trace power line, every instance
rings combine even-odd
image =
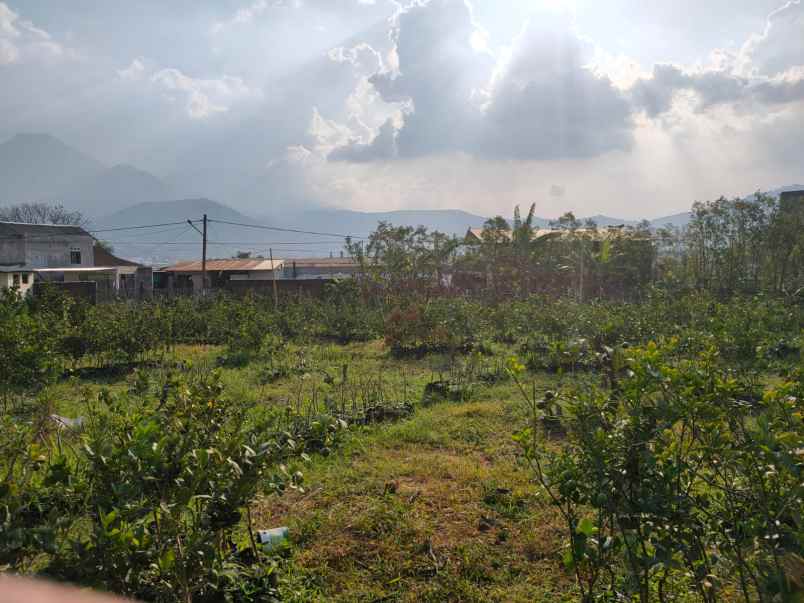
[[[162,245],[164,244],[156,243],[152,247],[146,251],[140,251],[144,255],[148,254],[152,255],[155,254],[157,250],[164,246]],[[186,226],[183,231],[176,236],[177,239],[183,236],[190,230],[190,226]]]
[[[103,229],[88,230],[87,232],[91,233],[108,232],[112,232],[130,230],[136,230],[169,226],[184,225],[190,220],[186,221],[167,223],[146,225],[142,225],[126,227],[122,227]]]
[[[262,225],[248,224],[211,219],[208,221],[216,223],[251,228],[260,229],[283,232],[289,232],[301,234],[306,234],[320,236],[326,236],[342,238],[361,239],[366,238],[357,236],[334,233],[317,232],[313,231],[308,231],[297,229],[274,227]]]
[[[306,247],[312,250],[328,247],[331,247],[337,243],[314,243],[298,242],[276,243],[256,241],[252,242],[244,242],[240,241],[234,242],[212,241],[208,241],[208,245],[236,247],[265,247],[269,246],[276,247],[284,247],[288,246],[295,247]],[[156,241],[108,240],[105,242],[114,245],[198,245],[198,241]],[[181,234],[189,232],[189,228]]]
[[[152,232],[139,234],[137,239],[135,239],[108,241],[121,244],[136,243],[140,242],[147,243],[151,243],[151,241],[143,240],[143,237],[148,237],[154,235],[162,235],[175,233],[181,230],[181,235],[182,235],[191,229],[185,222],[182,226],[175,226]]]

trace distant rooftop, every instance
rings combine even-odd
[[[325,257],[323,258],[296,258],[284,260],[286,264],[294,264],[299,268],[316,268],[318,267],[325,268],[332,267],[330,268],[352,267],[356,265],[356,261],[350,257]]]
[[[35,224],[15,222],[0,222],[0,236],[20,238],[33,236],[34,237],[43,237],[67,235],[80,235],[91,237],[89,233],[80,226],[74,225],[42,224]]]
[[[531,240],[540,239],[544,237],[559,238],[565,237],[573,234],[587,234],[599,239],[609,238],[615,236],[619,233],[628,232],[623,230],[623,225],[616,225],[596,229],[582,228],[578,228],[573,230],[560,228],[534,229],[531,232]],[[466,235],[466,240],[477,242],[483,240],[484,228],[469,228]],[[500,233],[506,240],[513,241],[513,234],[511,230],[505,230]]]
[[[284,261],[275,259],[273,261],[264,259],[213,259],[206,262],[206,270],[210,272],[233,271],[270,271],[276,269],[282,268]],[[196,261],[187,261],[163,268],[163,272],[202,272],[202,262],[198,260]]]

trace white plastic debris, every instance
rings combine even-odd
[[[279,527],[266,530],[259,530],[257,534],[257,540],[263,547],[266,552],[271,551],[286,543],[288,538],[289,532],[288,527],[284,526]]]
[[[56,414],[52,414],[49,418],[57,424],[62,428],[79,429],[83,426],[84,422],[84,417],[78,417],[73,419]]]

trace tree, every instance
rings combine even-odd
[[[575,231],[581,227],[581,222],[575,217],[574,213],[570,211],[565,213],[556,220],[550,222],[551,227],[557,228],[563,230]]]
[[[51,205],[46,203],[23,203],[0,209],[0,221],[40,224],[81,225],[86,223],[85,217],[78,211],[70,211],[60,204]]]
[[[514,207],[514,221],[512,234],[514,269],[520,278],[521,295],[526,296],[530,291],[530,283],[531,269],[535,259],[534,257],[533,223],[535,216],[535,202],[530,208],[526,218],[521,220],[519,206]]]
[[[440,287],[440,277],[442,269],[454,254],[458,244],[456,239],[435,231],[430,231],[425,227],[395,226],[387,222],[381,221],[376,230],[372,232],[367,242],[355,243],[347,239],[346,248],[351,257],[361,266],[361,272],[387,295],[395,299],[411,295],[427,298],[432,289]]]
[[[114,254],[114,247],[109,241],[97,239],[95,242],[95,246],[105,251],[110,254]]]
[[[511,230],[507,221],[502,216],[496,216],[484,222],[482,234],[482,244],[480,250],[481,256],[486,260],[487,282],[492,291],[499,292],[498,287],[505,279],[501,276],[504,271],[505,259],[511,240]]]

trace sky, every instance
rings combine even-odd
[[[318,205],[367,210],[459,208],[483,215],[510,215],[514,205],[536,204],[536,215],[551,218],[571,209],[579,215],[606,214],[626,218],[651,218],[687,210],[693,201],[738,195],[804,181],[804,3],[800,0],[679,0],[664,2],[637,0],[297,0],[71,0],[0,0],[0,141],[20,132],[47,132],[110,165],[124,162],[152,172],[186,196],[204,195],[246,211],[262,213]]]

